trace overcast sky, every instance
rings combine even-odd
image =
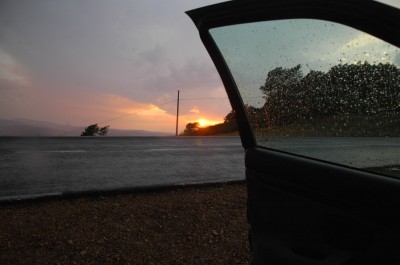
[[[326,72],[338,64],[354,64],[367,62],[371,64],[388,63],[400,66],[400,50],[394,46],[366,33],[341,24],[313,19],[294,19],[290,20],[267,21],[222,27],[209,30],[212,36],[222,52],[236,82],[245,103],[258,107],[262,107],[265,101],[259,87],[264,85],[267,73],[277,67],[292,68],[301,63],[301,70],[305,76],[310,70]]]
[[[175,123],[176,103],[167,104],[159,108],[155,106],[176,99],[177,91],[181,90],[181,98],[225,98],[226,94],[219,77],[209,57],[198,36],[197,29],[184,11],[222,1],[210,0],[183,0],[155,1],[119,0],[115,1],[99,0],[27,0],[23,1],[4,0],[0,1],[0,118],[24,118],[57,122],[62,124],[81,125],[108,120],[121,115],[132,113],[136,114],[110,122],[111,128],[139,129],[165,131],[174,131]],[[187,122],[193,121],[203,118],[213,121],[221,121],[230,110],[229,100],[225,99],[216,100],[193,100],[181,102],[181,131]]]

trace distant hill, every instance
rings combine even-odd
[[[25,119],[0,119],[0,136],[79,136],[85,127],[62,125],[50,122],[44,121],[40,121]],[[141,130],[126,130],[114,129],[111,127],[109,131],[108,136],[172,136],[172,133],[160,132],[149,131]]]

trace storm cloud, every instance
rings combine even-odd
[[[111,1],[100,0],[76,1],[46,0],[20,1],[4,0],[0,5],[0,97],[19,99],[2,106],[2,118],[26,118],[83,124],[91,119],[97,122],[118,114],[117,108],[100,110],[108,94],[132,103],[132,109],[137,105],[146,106],[156,106],[174,99],[178,89],[186,97],[199,97],[226,96],[218,75],[198,36],[198,31],[184,12],[188,10],[217,2],[205,0],[191,1],[178,0],[170,1],[129,1],[125,0]],[[183,104],[182,115],[189,114],[193,106],[205,111],[215,119],[222,118],[230,109],[228,102],[208,108],[209,102],[193,102],[187,106]],[[173,115],[174,111],[173,104],[162,107],[167,114]],[[78,110],[81,103],[86,109],[84,114],[79,115]],[[51,115],[48,109],[53,108]]]

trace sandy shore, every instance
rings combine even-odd
[[[28,202],[0,206],[0,264],[250,264],[250,253],[248,243],[248,225],[246,219],[246,184],[218,184],[220,185],[179,188],[156,192],[138,193],[119,195],[74,198],[61,200],[50,200],[39,202]]]

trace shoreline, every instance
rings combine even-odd
[[[158,190],[137,192],[125,192],[121,194],[85,195],[4,204],[0,205],[0,264],[41,264],[45,263],[76,264],[249,264],[251,260],[248,241],[248,226],[246,218],[246,209],[247,195],[245,181],[240,182],[171,187]]]
[[[141,186],[122,188],[92,190],[74,191],[61,192],[47,193],[31,194],[27,195],[20,195],[0,197],[0,206],[5,205],[11,205],[29,203],[34,203],[44,201],[71,199],[92,197],[105,196],[111,196],[131,194],[136,193],[136,194],[156,192],[162,192],[188,188],[222,186],[234,184],[244,184],[247,182],[243,179],[244,180],[231,180],[211,182],[199,183],[177,184],[172,184]]]

